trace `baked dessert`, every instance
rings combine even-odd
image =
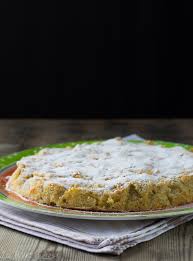
[[[116,211],[114,212],[154,210],[177,206],[183,204],[193,202],[193,153],[179,146],[167,148],[160,145],[148,144],[147,142],[137,143],[130,142],[121,138],[116,138],[97,143],[76,145],[74,148],[48,148],[41,150],[38,154],[22,158],[17,164],[17,169],[10,178],[7,184],[7,189],[12,191],[26,198],[39,203],[66,208],[100,211]]]

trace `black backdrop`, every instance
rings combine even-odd
[[[193,18],[191,6],[185,2],[170,7],[168,3],[161,0],[155,3],[150,0],[138,1],[130,8],[120,5],[119,1],[107,1],[100,4],[96,1],[66,1],[61,6],[57,3],[48,1],[43,4],[30,4],[23,1],[11,4],[6,1],[0,4],[1,47],[0,52],[0,86],[1,90],[0,117],[117,117],[193,117],[193,111],[191,90],[192,86],[192,48]]]

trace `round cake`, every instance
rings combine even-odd
[[[174,207],[183,204],[193,202],[193,153],[183,148],[178,146],[170,148],[145,142],[133,143],[121,138],[116,138],[100,142],[89,144],[79,144],[72,148],[48,148],[41,150],[38,154],[22,158],[17,164],[17,169],[10,178],[7,184],[7,189],[35,202],[57,207],[97,211],[112,211],[117,212],[153,210]]]

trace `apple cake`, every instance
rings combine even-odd
[[[169,148],[159,145],[143,142],[137,143],[129,142],[123,138],[116,138],[108,140],[89,144],[79,144],[72,148],[46,148],[39,151],[36,155],[24,157],[17,162],[17,168],[7,183],[7,189],[35,202],[52,206],[84,210],[101,211],[112,211],[117,212],[153,210],[174,207],[183,204],[193,202],[193,153],[179,146]]]

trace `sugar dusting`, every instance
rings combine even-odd
[[[78,145],[73,148],[49,148],[41,150],[37,155],[25,157],[18,161],[17,166],[21,165],[25,166],[22,171],[22,175],[24,179],[30,178],[35,179],[44,178],[45,184],[54,183],[62,185],[67,188],[74,186],[78,186],[95,191],[99,191],[110,190],[120,186],[124,186],[131,181],[138,181],[142,182],[155,181],[162,179],[173,179],[186,173],[186,175],[193,175],[193,153],[188,151],[181,147],[165,148],[159,145],[153,145],[142,143],[131,143],[119,138],[114,138],[100,143],[90,144],[84,144]]]

